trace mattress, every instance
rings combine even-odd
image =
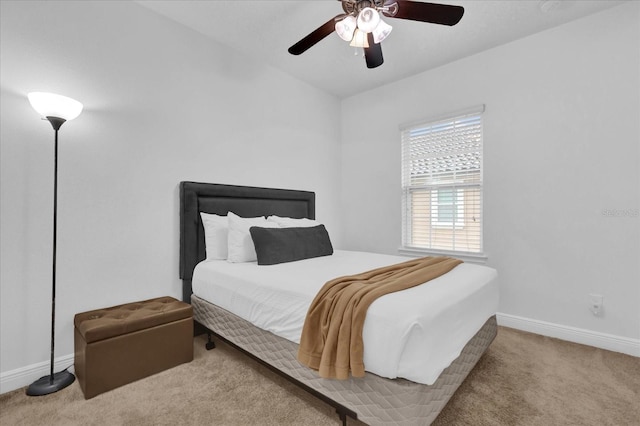
[[[386,378],[401,378],[428,385],[433,384],[444,370],[458,357],[467,343],[497,311],[498,293],[495,270],[485,266],[463,263],[447,274],[420,286],[384,296],[373,303],[368,310],[363,331],[365,367],[367,371]],[[375,268],[405,261],[406,257],[336,250],[335,255],[269,266],[259,266],[255,262],[231,263],[224,261],[205,261],[198,264],[194,271],[192,284],[194,295],[217,306],[260,328],[294,343],[298,343],[307,310],[313,298],[325,282],[335,277],[363,272]]]

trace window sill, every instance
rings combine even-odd
[[[483,253],[473,253],[437,250],[406,247],[399,247],[398,252],[402,255],[416,257],[433,255],[431,256],[448,256],[460,259],[466,262],[481,264],[486,264],[488,257]]]

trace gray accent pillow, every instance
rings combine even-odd
[[[271,265],[317,257],[331,255],[333,254],[333,248],[328,234],[324,225],[310,227],[270,228],[264,228],[256,226],[250,227],[250,232],[255,248],[259,265]]]

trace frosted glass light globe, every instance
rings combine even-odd
[[[68,97],[51,93],[41,92],[33,92],[28,94],[28,98],[33,108],[43,117],[54,117],[61,118],[67,121],[72,120],[79,116],[82,111],[83,107],[82,103]]]

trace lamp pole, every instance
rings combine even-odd
[[[51,328],[50,380],[52,385],[54,381],[54,357],[55,335],[55,310],[56,288],[56,272],[57,236],[57,201],[58,161],[58,131],[61,126],[66,120],[55,117],[47,117],[55,131],[54,160],[54,191],[53,214],[53,250],[52,273],[52,281]]]

